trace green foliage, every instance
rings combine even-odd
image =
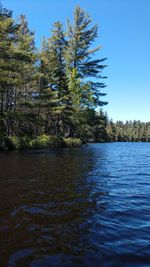
[[[49,136],[44,135],[40,135],[42,136],[39,136],[36,138],[30,141],[30,148],[37,149],[39,149],[48,148],[49,144]]]
[[[101,101],[101,96],[103,96],[106,94],[101,92],[101,91],[105,86],[104,82],[100,82],[100,79],[106,77],[102,77],[101,74],[102,70],[107,66],[102,63],[107,59],[106,58],[98,59],[92,56],[101,49],[101,45],[95,48],[91,48],[98,34],[98,25],[91,26],[92,21],[88,13],[84,10],[79,7],[77,7],[74,12],[74,20],[72,25],[68,19],[68,40],[66,52],[65,54],[67,69],[71,71],[74,69],[76,70],[77,74],[82,80],[84,83],[86,79],[86,86],[88,83],[88,95],[87,92],[87,86],[83,89],[84,97],[84,101],[86,105],[102,106],[108,103]]]
[[[49,144],[48,142],[50,148],[51,147],[63,147],[64,145],[64,141],[62,137],[58,136],[49,136]]]
[[[5,147],[9,150],[16,150],[20,149],[20,141],[18,137],[14,136],[10,137],[9,137],[5,139]]]
[[[21,149],[26,150],[30,148],[30,138],[26,136],[22,137],[13,136],[9,137],[1,137],[0,140],[0,149],[15,150],[19,150]]]
[[[101,81],[101,72],[105,66],[102,62],[106,59],[96,59],[94,54],[101,48],[90,49],[97,36],[98,25],[91,26],[91,18],[85,11],[78,7],[74,10],[74,20],[72,24],[68,21],[68,31],[64,31],[62,23],[58,21],[53,24],[51,35],[48,39],[43,40],[42,51],[37,51],[35,47],[34,34],[29,28],[25,15],[21,15],[18,21],[14,19],[11,12],[1,7],[0,20],[0,131],[3,136],[7,138],[7,147],[13,149],[45,148],[59,145],[63,147],[63,138],[81,139],[84,143],[91,139],[100,141],[99,131],[104,133],[103,124],[97,112],[95,112],[95,107],[105,104],[101,99],[102,95],[106,95],[100,91],[106,86]],[[66,144],[72,144],[71,139],[67,139]],[[3,139],[1,138],[1,147],[3,147]]]
[[[126,121],[125,123],[121,121],[113,122],[111,119],[110,123],[109,121],[106,128],[110,141],[129,142],[150,142],[150,122],[144,123],[145,122],[135,121]]]
[[[30,141],[31,141],[30,137],[26,136],[20,137],[20,141],[19,139],[20,145],[20,149],[26,150],[30,149]]]
[[[31,140],[29,144],[30,144],[30,148],[33,149],[43,149],[55,147],[59,146],[63,146],[64,144],[63,139],[59,137],[54,136],[40,135],[42,136],[37,136],[36,138]]]
[[[82,146],[82,141],[78,138],[64,138],[64,146],[69,147],[78,147]]]

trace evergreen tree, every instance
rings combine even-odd
[[[108,103],[101,101],[101,96],[103,96],[106,94],[101,92],[101,89],[105,87],[105,83],[98,81],[102,78],[101,73],[105,66],[103,63],[106,58],[100,59],[96,59],[92,56],[102,47],[96,47],[95,49],[91,49],[91,46],[95,40],[97,36],[98,27],[97,25],[91,26],[90,25],[92,21],[89,15],[84,10],[79,7],[77,7],[74,12],[74,20],[72,26],[68,19],[68,42],[66,52],[66,62],[67,68],[71,71],[74,69],[76,69],[78,76],[82,78],[88,87],[87,101],[95,105],[99,105],[101,106]]]
[[[70,98],[69,94],[67,81],[66,70],[64,59],[64,51],[66,44],[66,42],[64,33],[61,22],[56,22],[53,26],[52,35],[45,43],[41,54],[42,56],[42,65],[43,63],[45,73],[44,80],[46,76],[46,83],[47,83],[46,87],[49,88],[49,92],[55,96],[55,101],[52,97],[51,99],[55,105],[53,105],[50,114],[52,123],[53,133],[56,135],[63,135],[66,127],[69,121],[69,117],[71,113],[70,102]]]
[[[102,62],[106,59],[95,59],[94,54],[101,48],[90,49],[97,35],[97,25],[90,27],[91,21],[89,16],[85,11],[78,7],[75,9],[73,26],[68,20],[68,35],[64,33],[63,26],[61,22],[54,23],[51,36],[43,42],[42,52],[37,53],[34,42],[34,33],[30,30],[25,16],[21,15],[17,23],[12,17],[12,12],[1,7],[0,16],[0,126],[1,134],[7,137],[16,136],[20,137],[29,136],[29,138],[34,138],[42,134],[51,135],[59,137],[70,137],[81,138],[83,142],[90,139],[100,141],[107,139],[107,134],[105,128],[106,124],[106,120],[102,111],[96,112],[94,107],[103,105],[107,103],[101,101],[101,96],[105,95],[100,90],[106,86],[101,81],[101,72],[105,66]]]
[[[18,26],[14,21],[12,17],[12,12],[9,11],[5,9],[1,8],[0,17],[0,105],[1,127],[1,133],[5,133],[5,135],[9,135],[11,132],[10,126],[11,122],[11,113],[14,109],[15,97],[15,88],[20,84],[21,80],[17,63],[16,44],[18,40],[17,39],[17,34]]]
[[[15,47],[18,60],[16,63],[18,66],[19,71],[21,80],[20,84],[15,89],[15,95],[16,99],[15,104],[15,111],[17,112],[13,114],[13,118],[16,113],[17,118],[16,122],[17,123],[13,123],[14,128],[17,128],[18,132],[17,134],[34,134],[35,128],[35,124],[34,126],[36,114],[37,113],[33,104],[33,93],[37,90],[36,75],[37,75],[35,65],[36,58],[34,40],[34,33],[29,29],[27,20],[25,16],[21,15],[18,25],[18,29],[16,34],[17,38],[17,42]]]
[[[150,140],[150,124],[149,122],[145,123],[140,121],[133,120],[135,121],[128,121],[124,122],[120,121],[115,122],[115,123],[110,120],[107,124],[106,131],[107,129],[107,134],[109,135],[110,141],[129,142],[149,142]]]

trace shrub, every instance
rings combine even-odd
[[[24,150],[26,150],[30,148],[30,141],[31,139],[27,136],[23,136],[25,137],[21,137],[20,140],[20,148]]]
[[[30,148],[37,149],[41,149],[50,147],[49,146],[49,140],[50,140],[49,136],[45,135],[40,135],[42,136],[38,136],[37,138],[31,140],[29,144],[30,146]]]
[[[64,143],[66,147],[80,147],[82,145],[82,141],[78,138],[64,138]]]
[[[29,144],[30,148],[35,149],[51,148],[55,147],[59,147],[64,146],[64,142],[62,138],[61,137],[51,136],[45,135],[41,135],[34,139],[30,140]]]
[[[14,136],[10,137],[3,139],[5,138],[0,138],[0,149],[16,150],[21,149],[25,150],[30,149],[42,149],[58,147],[78,147],[82,145],[82,141],[80,139],[76,138],[65,138],[53,136],[44,135],[40,135],[34,139],[30,139],[28,136],[20,137],[21,138]]]
[[[53,136],[49,136],[49,147],[63,147],[64,145],[64,141],[62,137]]]
[[[5,139],[5,147],[9,150],[16,150],[20,149],[20,142],[19,138],[15,136],[12,136]]]

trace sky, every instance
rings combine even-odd
[[[13,15],[15,18],[22,14],[26,14],[30,28],[35,31],[36,41],[37,48],[40,46],[43,36],[47,37],[50,36],[50,31],[54,22],[59,20],[64,23],[64,27],[66,27],[66,20],[67,16],[72,21],[74,8],[78,5],[90,14],[94,24],[98,24],[99,28],[99,35],[95,43],[95,46],[102,45],[102,49],[97,54],[97,58],[107,57],[107,67],[103,72],[104,75],[108,77],[105,81],[107,85],[104,91],[108,94],[102,99],[109,102],[109,104],[103,108],[108,112],[109,118],[112,118],[114,121],[119,120],[133,120],[150,121],[150,13],[150,0],[80,0],[2,0],[3,6],[13,11]]]

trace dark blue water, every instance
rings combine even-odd
[[[85,147],[72,149],[59,149],[48,151],[39,151],[0,153],[0,266],[23,267],[74,267],[78,266],[93,267],[122,266],[129,267],[150,266],[150,143],[111,143],[109,144],[93,144]]]

